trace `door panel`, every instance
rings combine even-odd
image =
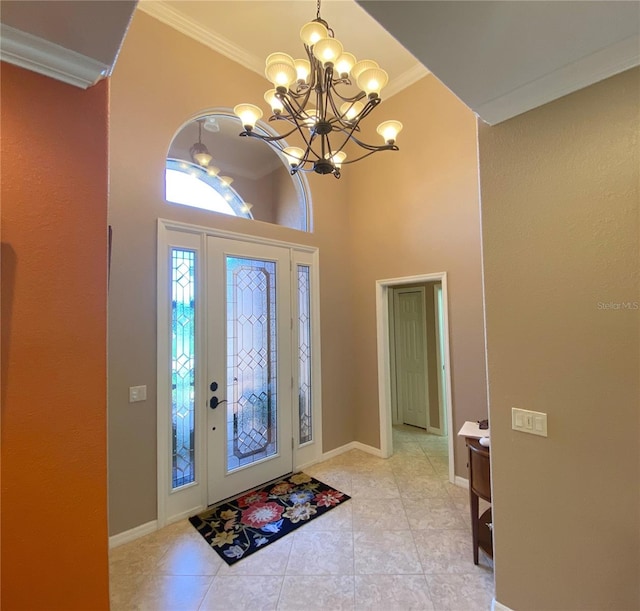
[[[291,313],[290,252],[285,248],[246,243],[214,237],[207,237],[207,340],[209,399],[207,426],[208,478],[208,504],[213,503],[292,471]]]
[[[403,289],[395,292],[394,299],[396,388],[398,409],[401,422],[426,429],[428,422],[427,415],[428,409],[426,345],[426,314],[424,289]]]

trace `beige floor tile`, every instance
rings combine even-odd
[[[422,447],[419,443],[415,442],[410,442],[406,442],[394,443],[393,448],[393,455],[410,456],[417,456],[422,458],[425,454]]]
[[[146,574],[155,572],[157,567],[171,544],[170,538],[160,540],[150,535],[110,550],[109,555],[110,571],[117,574],[125,573]]]
[[[200,607],[200,611],[234,611],[275,610],[281,590],[283,578],[282,576],[259,576],[219,575],[214,577],[210,587]]]
[[[449,466],[448,456],[438,455],[429,455],[428,458],[433,466],[437,473],[442,474],[448,474]]]
[[[453,502],[448,498],[403,498],[402,502],[404,506],[409,525],[412,530],[433,529],[465,529],[467,526],[466,522],[462,522],[461,513]]]
[[[374,530],[378,531],[391,530],[409,530],[409,525],[405,513],[404,507],[400,499],[377,499],[355,498],[350,501],[352,506],[353,516],[353,530]]]
[[[393,427],[395,454],[386,461],[357,449],[310,467],[304,471],[354,498],[229,568],[185,519],[110,552],[111,611],[202,609],[246,610],[263,609],[298,609],[302,611],[344,609],[403,611],[410,609],[489,610],[493,594],[492,562],[480,552],[480,566],[473,565],[471,543],[468,491],[448,482],[447,440],[411,426]],[[488,505],[481,501],[481,512]]]
[[[399,475],[395,477],[401,498],[449,498],[444,482],[435,475]]]
[[[411,530],[422,530],[426,528],[451,530],[460,529],[465,529],[467,525],[462,521],[461,513],[452,501],[448,498],[434,497],[436,498],[403,498],[402,503],[405,509]]]
[[[425,455],[417,456],[402,454],[395,454],[388,459],[388,463],[394,475],[398,476],[428,475],[435,476],[436,472],[433,466]]]
[[[422,569],[413,539],[411,531],[354,531],[354,545],[355,573],[360,575],[365,574],[422,574]]]
[[[352,516],[353,500],[348,500],[333,508],[328,512],[304,525],[304,530],[308,532],[315,531],[351,531],[353,528],[353,521]]]
[[[354,575],[328,576],[285,576],[278,606],[278,611],[325,611],[352,610],[354,606]]]
[[[286,570],[286,575],[353,575],[353,534],[349,532],[331,532],[327,531],[307,532],[303,528],[295,532],[293,543]]]
[[[214,577],[204,576],[147,575],[138,580],[133,591],[111,591],[111,611],[197,611]]]
[[[355,589],[356,609],[364,611],[388,611],[431,610],[435,609],[429,595],[429,589],[424,575],[355,575]]]
[[[351,482],[351,473],[346,470],[345,467],[333,467],[330,469],[325,469],[321,466],[314,468],[305,469],[305,473],[334,488],[350,496],[352,487]]]
[[[448,482],[445,486],[447,492],[451,498],[455,500],[464,502],[468,504],[469,500],[469,492],[468,488],[464,488],[461,486]]]
[[[442,574],[426,576],[429,589],[435,608],[439,610],[464,611],[491,611],[494,588],[492,574],[482,573],[480,574],[462,574],[450,575]]]
[[[399,498],[400,494],[397,486],[395,477],[391,474],[361,474],[353,475],[352,480],[352,498],[358,498],[383,499],[395,498]]]
[[[192,527],[193,536],[185,535],[170,547],[158,563],[156,572],[161,574],[178,575],[207,575],[212,576],[216,574],[224,562],[215,551],[211,548],[203,537]]]
[[[423,569],[425,574],[442,573],[481,573],[487,570],[487,566],[477,566],[473,564],[472,544],[471,533],[468,529],[450,530],[425,529],[413,531],[413,535]]]

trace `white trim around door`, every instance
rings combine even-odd
[[[292,402],[293,470],[320,460],[323,454],[322,443],[322,406],[320,370],[319,279],[319,256],[317,248],[160,219],[158,223],[157,294],[157,388],[158,392],[157,411],[158,446],[157,451],[157,528],[197,513],[207,506],[208,455],[206,434],[209,394],[207,375],[207,316],[206,273],[208,237],[219,237],[244,243],[285,248],[289,253],[289,270],[292,287],[298,287],[302,277],[308,301],[303,304],[300,298],[300,289],[291,291],[291,320],[284,323],[292,327],[291,342],[292,359],[289,371],[282,374],[291,377],[291,389],[294,396],[298,396],[303,377],[305,388],[311,387],[304,400],[307,411],[304,426],[300,424],[301,400]],[[192,274],[195,284],[195,336],[193,340],[197,356],[194,371],[195,381],[192,385],[195,427],[193,446],[195,450],[195,473],[185,485],[172,484],[172,457],[173,453],[171,361],[172,357],[171,322],[172,283],[169,262],[172,249],[178,248],[195,254],[195,269]],[[311,362],[303,367],[295,356],[301,350],[300,341],[305,342],[305,350],[311,354]],[[311,321],[306,329],[300,318]],[[302,318],[298,314],[303,307],[307,310]]]
[[[447,388],[446,397],[446,425],[448,433],[449,475],[449,481],[454,483],[454,454],[452,428],[451,377],[449,339],[447,272],[442,272],[428,274],[387,279],[376,281],[376,308],[377,330],[378,364],[379,411],[381,455],[386,458],[391,456],[393,451],[392,428],[391,364],[390,357],[389,288],[411,284],[431,282],[441,282],[442,288],[442,301],[443,341],[444,353],[442,357]]]

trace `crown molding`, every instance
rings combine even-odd
[[[153,17],[230,59],[259,74],[264,77],[264,59],[259,58],[224,37],[201,26],[195,21],[160,0],[142,0],[137,4],[137,9]]]
[[[195,21],[161,0],[142,0],[137,4],[137,9],[153,17],[217,52],[264,77],[264,58],[259,58],[228,39],[201,26]],[[418,81],[430,72],[418,62],[416,65],[390,81],[384,91],[384,98],[387,99]]]
[[[431,72],[421,64],[417,62],[413,67],[391,80],[385,89],[383,99],[388,99],[428,75]]]
[[[494,125],[617,74],[640,64],[640,36],[633,35],[605,48],[588,55],[493,99],[484,102],[473,108],[482,120],[490,125]]]
[[[93,85],[102,78],[110,74],[112,67],[96,60],[41,38],[1,23],[0,28],[0,59],[4,61],[68,84],[85,89]]]

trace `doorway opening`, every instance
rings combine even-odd
[[[393,454],[393,426],[407,425],[447,440],[449,481],[454,482],[454,463],[452,429],[452,413],[448,323],[447,272],[429,274],[376,281],[379,400],[379,409],[382,455],[387,458]]]

